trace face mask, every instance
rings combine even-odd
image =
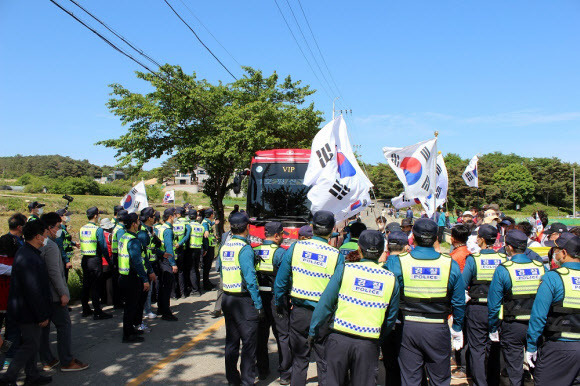
[[[65,222],[70,222],[70,216],[66,216],[65,218]]]
[[[43,214],[43,207],[42,207],[38,209],[38,214],[41,215]]]
[[[45,238],[44,238],[43,242],[43,246],[46,246],[48,243],[48,237],[47,237]]]
[[[56,233],[55,237],[58,238],[60,238],[62,235],[62,229],[59,229]]]

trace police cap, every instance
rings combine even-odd
[[[479,228],[477,232],[478,236],[484,239],[485,240],[495,239],[497,236],[498,232],[497,228],[489,224],[484,224],[479,227]]]
[[[115,217],[117,215],[119,211],[123,210],[123,206],[119,205],[115,205],[113,209]]]
[[[164,210],[163,215],[165,217],[173,216],[175,213],[175,209],[173,208],[168,208]]]
[[[334,214],[329,211],[321,210],[314,213],[312,223],[318,226],[326,228],[330,228],[334,227],[335,223],[335,221]]]
[[[34,201],[28,204],[28,209],[31,210],[36,208],[40,208],[45,206],[45,204],[40,203],[36,201]]]
[[[430,219],[425,218],[421,218],[416,221],[412,231],[415,236],[420,238],[424,240],[430,240],[436,238],[438,230],[438,226],[435,222]]]
[[[544,232],[545,235],[549,235],[553,233],[560,233],[567,232],[567,227],[564,223],[555,222],[550,225]]]
[[[265,224],[265,233],[267,237],[269,236],[273,236],[277,234],[283,233],[285,235],[289,235],[289,233],[284,231],[283,226],[281,222],[272,221]]]
[[[249,219],[246,215],[245,213],[238,212],[234,214],[230,217],[229,221],[232,227],[233,226],[240,227],[245,226],[249,224]]]
[[[151,207],[147,207],[140,211],[140,219],[141,221],[145,221],[155,215],[155,210]]]
[[[401,225],[396,222],[392,222],[388,224],[387,223],[386,227],[389,232],[396,232],[401,231]]]
[[[192,208],[190,210],[189,208],[188,216],[191,218],[189,219],[193,219],[197,218],[197,210],[196,210]]]
[[[308,237],[313,237],[313,230],[311,226],[309,225],[305,225],[301,227],[298,232],[299,236]]]
[[[213,209],[209,208],[207,209],[205,209],[204,214],[205,217],[209,217],[214,213]]]
[[[518,249],[523,249],[527,248],[528,237],[521,231],[517,229],[515,229],[507,232],[505,239],[506,244]]]
[[[185,212],[185,208],[183,207],[175,207],[175,213],[178,214],[183,215]]]
[[[358,241],[358,245],[363,253],[370,253],[381,254],[384,250],[384,238],[381,232],[374,230],[366,230],[361,233]]]
[[[129,213],[128,211],[123,209],[124,210],[120,210],[117,214],[117,217],[118,221],[123,222],[125,221],[125,219]]]
[[[72,215],[72,212],[71,212],[66,209],[60,209],[55,212],[60,216],[68,216]]]
[[[400,231],[394,231],[388,234],[387,240],[388,244],[400,245],[403,246],[408,245],[408,237],[404,232]]]
[[[401,223],[401,227],[408,226],[412,226],[413,224],[413,219],[411,218],[404,218]]]
[[[563,232],[555,241],[555,246],[560,249],[566,250],[569,255],[576,258],[580,258],[580,237],[568,232]]]
[[[99,214],[99,209],[96,207],[92,207],[87,209],[86,214],[89,219],[94,217],[94,216]]]

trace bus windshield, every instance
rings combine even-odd
[[[275,219],[309,219],[311,204],[307,197],[307,193],[310,188],[302,184],[308,164],[304,163],[257,163],[252,165],[248,187],[248,203],[247,208],[249,216],[258,220]]]

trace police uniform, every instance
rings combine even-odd
[[[492,385],[499,385],[500,364],[499,345],[489,339],[488,317],[487,298],[491,281],[496,268],[508,260],[505,254],[497,253],[492,249],[484,249],[477,253],[467,256],[463,273],[463,279],[470,298],[466,308],[465,325],[466,340],[470,350],[469,361],[469,366],[474,383],[479,386]],[[498,233],[497,228],[486,224],[479,227],[478,236],[486,240],[495,239]]]
[[[236,385],[253,385],[255,380],[257,332],[260,315],[264,316],[262,302],[259,293],[254,264],[254,253],[248,241],[243,236],[235,235],[220,248],[218,263],[221,274],[224,292],[222,305],[226,328],[225,359],[226,376],[229,383]],[[243,226],[248,224],[248,219],[244,213],[237,213],[231,216],[230,220],[231,226]],[[238,359],[240,355],[240,340],[242,342],[240,372],[237,368]]]
[[[115,220],[115,225],[111,234],[111,244],[112,262],[111,271],[113,304],[115,308],[123,308],[123,303],[118,285],[119,281],[118,256],[118,242],[126,231],[122,222],[124,217],[129,213],[123,209],[119,210],[116,206],[117,213],[117,217]]]
[[[401,385],[421,385],[424,367],[432,385],[449,385],[451,376],[450,368],[451,336],[460,340],[465,309],[465,289],[459,266],[450,256],[436,252],[433,247],[416,246],[412,252],[389,256],[386,266],[398,279],[401,290],[400,309],[403,321],[400,352],[398,360],[401,371]],[[430,219],[418,219],[413,229],[413,235],[418,240],[435,241],[437,233],[437,224]],[[447,318],[452,313],[453,317],[452,334],[447,323]]]
[[[171,293],[174,283],[173,266],[176,266],[174,255],[173,243],[174,241],[173,228],[172,224],[166,222],[159,228],[159,237],[161,240],[161,251],[164,253],[168,253],[171,255],[168,259],[164,258],[159,261],[160,284],[158,298],[158,315],[161,315],[164,320],[177,320],[170,308],[170,301]],[[174,215],[174,208],[167,208],[164,212],[164,217]]]
[[[153,289],[152,284],[149,279],[149,274],[154,274],[153,263],[156,259],[155,250],[154,235],[151,228],[145,226],[142,221],[141,224],[140,229],[137,234],[137,238],[141,243],[143,250],[143,263],[147,276],[147,280],[150,284],[150,290],[146,292],[142,292],[139,298],[139,306],[134,323],[135,326],[140,326],[143,321],[143,313],[145,305],[148,299],[150,301],[152,289]]]
[[[488,298],[488,308],[489,328],[491,333],[498,331],[501,310],[503,305],[503,321],[499,330],[501,348],[504,356],[508,375],[511,384],[517,386],[523,384],[523,375],[524,351],[526,343],[526,333],[533,303],[541,278],[545,271],[544,266],[539,262],[530,260],[525,254],[516,254],[511,259],[496,268],[489,289]],[[519,230],[510,230],[506,236],[506,244],[523,249],[527,247],[527,236]]]
[[[191,234],[189,242],[189,246],[191,255],[191,266],[188,266],[189,278],[189,282],[191,290],[194,295],[201,295],[202,289],[201,289],[200,266],[202,255],[203,238],[204,232],[204,227],[196,220],[197,216],[197,212],[194,210],[190,210],[190,220]]]
[[[35,201],[28,204],[28,207],[30,211],[37,208],[42,208],[46,205],[45,204],[37,203],[39,202]],[[35,214],[30,214],[27,220],[27,222],[38,220],[41,218],[39,216]]]
[[[204,236],[203,240],[202,265],[203,265],[202,272],[203,287],[205,291],[213,290],[214,286],[212,284],[209,279],[209,275],[211,268],[215,255],[216,237],[214,231],[214,222],[208,218],[214,213],[212,209],[206,209],[205,213],[205,217],[202,221],[202,225],[205,231],[209,232],[208,237]]]
[[[343,269],[337,268],[325,289],[313,313],[309,334],[313,339],[317,336],[319,327],[334,314],[331,331],[326,343],[327,376],[326,381],[328,385],[345,385],[350,370],[350,386],[372,386],[377,385],[379,345],[379,339],[387,334],[395,324],[399,306],[399,293],[398,284],[394,275],[382,267],[377,261],[384,248],[384,237],[379,231],[364,231],[360,236],[360,247],[364,256],[369,251],[377,256],[373,259],[362,258],[359,262],[345,264]]]
[[[562,233],[555,242],[557,248],[565,249],[571,257],[576,257],[576,261],[563,263],[561,267],[546,273],[539,287],[532,309],[527,332],[527,353],[538,353],[533,374],[536,386],[549,385],[580,385],[580,260],[580,238],[569,233]],[[541,334],[544,338],[543,343],[538,347]]]
[[[342,269],[344,265],[344,257],[340,256],[338,250],[328,244],[328,240],[314,235],[312,239],[297,241],[286,251],[277,274],[274,289],[276,306],[283,306],[284,297],[289,291],[293,307],[290,316],[290,344],[293,356],[291,375],[292,385],[305,385],[310,354],[307,343],[312,313],[329,281],[336,269]],[[328,331],[328,324],[320,326],[319,340],[315,341],[313,346],[315,359],[317,364],[318,380],[321,385],[326,385],[326,364],[324,346]],[[313,219],[314,224],[331,230],[334,226],[334,215],[327,211],[319,211],[314,214]]]
[[[103,230],[95,222],[91,222],[81,227],[79,234],[80,239],[82,259],[81,264],[83,272],[83,279],[82,298],[83,316],[88,316],[94,313],[89,306],[88,302],[90,296],[93,306],[95,319],[103,319],[112,317],[112,315],[104,313],[101,308],[99,291],[101,282],[102,270],[102,257],[110,260]],[[87,217],[92,218],[99,214],[98,207],[92,207],[87,210]]]
[[[188,263],[189,251],[188,244],[191,233],[191,227],[189,224],[189,218],[184,217],[185,209],[181,207],[177,207],[175,212],[181,215],[174,223],[173,226],[175,249],[175,258],[178,269],[178,271],[175,275],[175,282],[174,291],[175,298],[186,297],[186,282],[184,274],[185,267]]]
[[[268,342],[271,328],[277,343],[278,353],[278,370],[282,383],[290,380],[290,370],[292,363],[292,358],[289,340],[289,315],[287,303],[285,307],[281,307],[282,315],[276,315],[276,308],[273,296],[273,290],[276,273],[281,263],[285,250],[271,240],[264,240],[263,244],[254,248],[256,259],[256,270],[260,294],[266,317],[260,322],[257,337],[257,366],[260,379],[266,378],[269,372]],[[265,225],[266,236],[272,236],[284,232],[281,222],[270,222]]]

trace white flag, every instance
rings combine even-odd
[[[171,191],[166,191],[163,199],[163,203],[165,204],[170,203],[174,203],[175,199],[175,195],[174,190],[169,190]]]
[[[312,187],[308,193],[308,198],[312,204],[311,209],[313,213],[320,210],[327,210],[334,213],[336,222],[344,220],[356,214],[369,205],[371,201],[369,193],[372,184],[362,171],[355,157],[348,137],[346,123],[341,115],[320,130],[313,140],[310,159],[303,183]]]
[[[398,196],[391,199],[392,206],[396,209],[400,209],[412,206],[419,203],[414,200],[416,199],[409,199],[406,197],[404,192]]]
[[[126,210],[130,213],[139,212],[143,209],[149,206],[145,186],[142,180],[141,182],[134,186],[128,194],[122,199],[120,203],[123,207]]]
[[[383,153],[389,164],[403,184],[406,197],[423,198],[435,192],[436,184],[436,177],[437,139],[435,138],[407,147],[401,148],[383,147]]]
[[[437,184],[435,192],[436,202],[437,207],[443,206],[447,199],[448,189],[448,174],[442,154],[439,154],[437,158],[436,170],[437,180]]]
[[[465,170],[462,176],[467,185],[471,187],[475,187],[478,188],[478,169],[477,171],[478,163],[478,158],[476,154],[471,160]]]

